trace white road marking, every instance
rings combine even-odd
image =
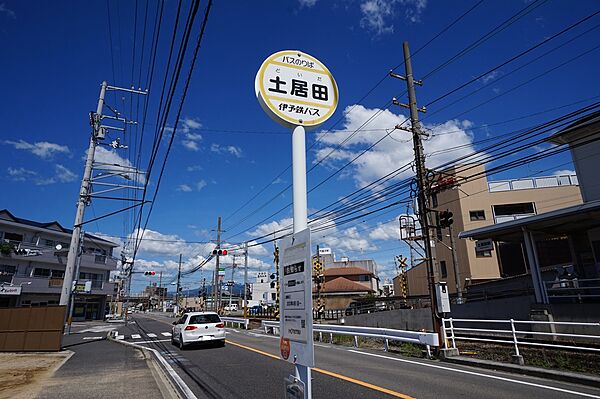
[[[141,337],[141,335],[137,334],[132,334],[131,337],[133,339],[140,339]]]
[[[260,334],[249,332],[247,334],[252,336],[259,337],[265,337],[277,339],[281,339],[280,338],[279,336],[270,335]]]
[[[349,350],[349,352],[386,359],[401,362],[418,365],[420,366],[434,368],[460,373],[498,380],[545,389],[591,398],[600,399],[600,396],[589,394],[587,393],[570,390],[539,384],[503,377],[465,370],[425,363],[375,354],[354,350]]]
[[[115,329],[115,327],[113,326],[97,326],[99,327],[94,327],[85,329],[77,332],[80,333],[85,333],[92,332],[96,333],[110,331]]]
[[[326,345],[322,344],[314,343],[314,346],[322,347],[327,348],[331,348],[331,346],[330,345]]]
[[[124,335],[117,335],[116,338],[118,340],[122,340],[124,339]]]
[[[156,334],[152,333],[148,333],[147,336],[151,338],[156,338],[157,336]]]
[[[103,337],[101,336],[95,336],[91,337],[84,337],[81,339],[86,340],[94,340],[103,339]]]
[[[173,335],[169,332],[163,332],[161,333],[163,336],[170,337]]]

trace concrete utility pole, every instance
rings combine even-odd
[[[244,288],[243,317],[247,319],[247,313],[248,301],[247,295],[248,273],[248,242],[244,242]]]
[[[182,258],[182,254],[180,254],[179,259],[178,273],[177,277],[176,294],[176,300],[174,314],[176,315],[179,311],[180,291],[180,284],[181,272]]]
[[[393,104],[409,108],[415,158],[416,177],[418,190],[418,198],[417,196],[419,223],[420,221],[425,250],[425,259],[427,267],[427,274],[432,313],[432,320],[434,331],[441,335],[441,319],[437,314],[436,283],[435,253],[431,241],[431,235],[429,217],[428,197],[426,179],[427,174],[421,136],[422,135],[418,112],[425,112],[424,108],[418,109],[415,90],[415,84],[422,85],[420,81],[414,81],[410,52],[408,42],[404,42],[403,47],[405,70],[405,76],[401,76],[390,72],[391,77],[399,78],[406,81],[409,103],[408,105],[401,104],[394,98]]]
[[[219,306],[218,302],[219,296],[219,273],[220,257],[217,253],[216,258],[216,262],[214,278],[215,283],[213,286],[213,294],[214,298],[213,303],[214,311],[218,313]],[[216,249],[219,250],[220,248],[221,224],[221,218],[219,215],[218,219],[217,232],[217,238]]]
[[[160,308],[162,312],[163,307],[163,303],[162,286],[162,271],[160,271],[159,276],[159,291],[158,289],[159,296],[159,310]]]
[[[450,238],[453,265],[455,281],[455,285],[457,294],[457,303],[462,305],[462,294],[460,276],[460,271],[459,273],[457,254],[455,238],[453,234],[453,230],[450,224],[448,230]]]
[[[228,284],[229,288],[229,312],[231,312],[232,300],[232,295],[234,280],[234,273],[236,265],[235,262],[236,256],[234,253],[233,258],[233,260],[231,276],[231,285]]]
[[[92,125],[92,132],[88,149],[83,177],[81,182],[79,198],[77,204],[77,208],[71,240],[64,277],[59,304],[62,306],[68,306],[71,295],[76,263],[79,247],[81,230],[83,221],[85,208],[89,202],[90,181],[96,146],[101,127],[101,118],[107,86],[107,82],[103,81],[101,87],[100,94],[97,106],[96,112],[93,116]]]
[[[79,277],[81,260],[81,256],[83,253],[83,245],[85,233],[83,230],[81,230],[79,240],[79,248],[75,267],[74,276],[74,282],[76,286]],[[76,293],[72,290],[69,301],[68,312],[68,328],[67,330],[69,335],[71,333],[71,329],[73,314],[74,305]]]

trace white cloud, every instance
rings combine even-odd
[[[13,11],[7,8],[6,7],[5,3],[0,3],[0,13],[5,13],[9,18],[16,19],[16,13]]]
[[[238,147],[230,145],[228,146],[222,146],[216,143],[213,143],[210,149],[211,151],[219,154],[228,153],[235,156],[235,157],[240,158],[242,155],[242,149]]]
[[[484,84],[486,84],[496,79],[501,75],[500,71],[496,70],[480,78],[480,81]]]
[[[199,143],[202,139],[202,135],[198,133],[194,133],[193,130],[201,129],[202,125],[197,119],[191,118],[181,119],[180,122],[182,126],[182,131],[185,135],[185,138],[181,141],[183,146],[187,149],[195,152],[200,150]]]
[[[16,168],[8,167],[7,169],[8,175],[13,179],[11,180],[20,181],[24,181],[32,177],[37,175],[37,172],[23,168],[23,167]]]
[[[67,154],[71,152],[68,147],[57,144],[44,141],[40,142],[30,143],[23,140],[15,141],[6,140],[4,143],[13,146],[17,149],[21,150],[25,150],[44,159],[49,159],[55,154],[60,153]]]
[[[249,233],[250,236],[263,236],[272,234],[276,232],[278,236],[293,232],[292,231],[293,223],[293,218],[285,218],[279,221],[272,221],[268,223],[262,224],[256,228],[257,229]],[[277,232],[281,230],[281,232]]]
[[[558,170],[553,173],[554,176],[574,175],[576,175],[576,172],[573,170],[565,169],[567,170]]]
[[[314,6],[316,4],[317,0],[298,0],[298,3],[299,1],[301,7],[305,7],[309,8]]]
[[[385,130],[405,121],[406,117],[402,115],[396,115],[388,110],[370,109],[366,108],[361,105],[346,107],[346,119],[343,126],[340,130],[329,133],[322,132],[317,134],[321,146],[316,151],[316,160],[329,156],[323,163],[331,167],[340,166],[353,159],[366,149],[386,135]],[[357,187],[362,187],[408,163],[413,161],[414,157],[410,134],[401,130],[396,130],[369,151],[353,162],[348,173],[355,180]],[[431,168],[474,151],[471,145],[472,139],[467,130],[472,124],[468,121],[458,121],[454,120],[438,125],[424,125],[433,136],[424,142],[427,166]],[[367,126],[365,131],[361,131],[352,137],[350,135],[374,115],[378,114]],[[407,170],[394,178],[397,180],[409,177],[414,173],[411,169]],[[352,112],[347,111],[354,106]],[[452,147],[460,147],[449,151]],[[334,148],[341,145],[339,149]]]
[[[187,149],[191,151],[199,151],[199,146],[197,142],[192,140],[182,140],[182,145]]]
[[[200,181],[196,183],[196,187],[197,191],[201,191],[203,188],[207,186],[207,184],[205,180],[200,180]]]
[[[378,223],[376,228],[369,233],[369,237],[374,240],[382,240],[386,241],[393,240],[400,240],[399,225],[398,220],[393,220],[385,223]]]
[[[420,17],[427,5],[427,0],[364,0],[360,5],[362,16],[360,22],[360,26],[365,29],[372,31],[377,35],[380,35],[394,32],[394,25],[390,22],[395,17],[398,5],[404,8],[405,19],[412,23],[420,22]]]
[[[127,159],[120,156],[115,150],[102,147],[96,147],[95,158],[95,162],[109,164],[109,168],[113,172],[121,173],[124,178],[137,181],[142,184],[145,183],[145,176],[142,174],[137,174],[132,172],[133,164]]]
[[[186,170],[189,172],[199,171],[203,170],[203,167],[200,165],[191,165],[186,168]]]
[[[60,164],[56,164],[55,167],[56,174],[56,178],[59,182],[63,182],[63,183],[75,181],[77,177],[78,176],[67,168]]]
[[[191,132],[189,131],[192,130],[198,129],[202,127],[202,124],[195,118],[186,118],[182,120],[179,121],[182,123],[182,131],[185,133]]]
[[[189,192],[193,191],[191,187],[189,185],[185,184],[182,184],[178,186],[177,191],[188,192]]]
[[[287,182],[283,179],[279,177],[278,178],[274,180],[271,184],[273,185],[285,183]]]

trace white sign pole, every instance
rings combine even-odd
[[[293,230],[294,234],[299,233],[307,228],[307,193],[306,172],[305,129],[303,126],[297,126],[293,129],[292,136],[292,177],[293,199]],[[304,399],[312,399],[312,387],[311,368],[300,364],[295,364],[295,370],[296,378],[303,382],[304,386]],[[307,344],[313,346],[313,337],[310,333]],[[306,305],[312,310],[312,303]],[[313,285],[307,284],[310,290]]]

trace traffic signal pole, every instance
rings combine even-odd
[[[245,242],[244,245],[244,298],[243,317],[247,319],[247,313],[248,301],[247,295],[248,273],[248,242]]]
[[[218,303],[219,295],[218,297],[219,289],[219,272],[220,258],[218,254],[216,256],[216,264],[215,269],[214,280],[215,284],[213,286],[213,310],[217,313],[219,308]],[[217,239],[216,246],[217,250],[220,249],[221,224],[221,218],[219,215],[218,219],[217,232]]]
[[[176,315],[179,311],[180,290],[181,267],[182,263],[182,254],[180,254],[179,259],[178,273],[177,277],[176,294],[176,301],[174,314]]]

